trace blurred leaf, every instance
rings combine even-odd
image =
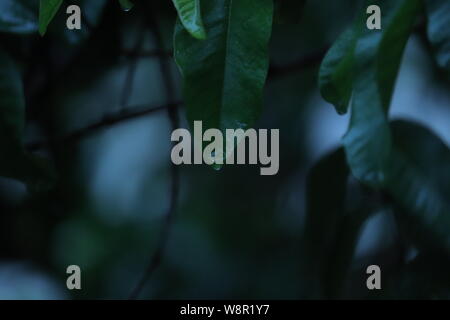
[[[311,292],[309,292],[312,298],[319,298],[325,296],[324,281],[329,257],[332,253],[333,244],[338,231],[337,226],[340,220],[344,215],[345,207],[346,187],[349,171],[345,161],[345,155],[342,149],[339,150],[321,159],[309,172],[307,182],[307,195],[306,202],[307,214],[305,224],[305,242],[307,254],[307,269],[305,273],[308,274],[308,279],[313,282],[309,284]]]
[[[386,290],[390,299],[409,299],[413,300],[422,299],[448,299],[450,296],[450,276],[448,272],[450,265],[449,257],[445,255],[434,252],[425,252],[420,254],[411,261],[406,264],[398,273],[394,279],[387,284]]]
[[[446,0],[425,0],[428,16],[428,38],[434,47],[438,64],[442,67],[450,71],[450,1]]]
[[[206,33],[203,24],[201,16],[200,0],[172,0],[178,13],[181,22],[186,29],[194,38],[202,40],[206,38]]]
[[[58,11],[63,1],[64,0],[40,0],[39,21],[39,32],[42,36],[46,33],[48,26]]]
[[[307,180],[307,215],[305,225],[305,239],[308,268],[306,272],[309,280],[314,282],[310,284],[311,298],[338,298],[342,292],[362,226],[370,214],[372,209],[370,202],[363,197],[360,184],[349,184],[350,173],[346,162],[344,150],[342,148],[321,159],[310,171]],[[351,202],[350,207],[347,202]]]
[[[392,124],[395,149],[392,153],[386,186],[389,192],[405,211],[402,215],[407,224],[408,233],[413,236],[418,243],[427,246],[431,245],[450,250],[450,238],[449,234],[450,226],[450,150],[443,142],[428,130],[418,125],[399,121]]]
[[[28,1],[24,0],[2,0],[0,3],[0,32],[6,32],[24,34],[36,32],[38,29],[37,16],[24,4]]]
[[[303,12],[304,7],[306,3],[306,0],[276,0],[275,3],[275,21],[279,23],[285,23],[294,24],[299,23]]]
[[[131,10],[134,6],[134,4],[129,0],[119,0],[119,2],[122,8],[127,11]]]
[[[326,55],[321,65],[319,73],[319,85],[322,96],[324,99],[335,106],[336,110],[339,114],[345,114],[347,111],[352,92],[354,59],[354,54],[357,37],[354,28],[349,28],[338,38]]]
[[[201,2],[202,6],[205,25],[211,31],[206,40],[200,41],[192,38],[180,23],[177,24],[175,34],[175,58],[184,78],[184,94],[187,107],[187,116],[191,126],[194,120],[202,120],[204,130],[211,128],[226,129],[248,128],[254,123],[259,114],[262,101],[262,92],[265,82],[269,65],[268,52],[268,44],[271,32],[273,9],[273,4],[271,0],[244,0],[240,1],[224,0],[206,0]]]
[[[352,101],[352,112],[349,130],[343,138],[348,161],[353,174],[361,181],[374,187],[382,186],[386,177],[386,167],[391,148],[391,138],[389,126],[387,120],[387,116],[394,87],[405,47],[421,5],[420,0],[405,0],[393,2],[386,0],[381,0],[370,3],[379,5],[384,15],[382,19],[382,30],[368,30],[365,24],[365,20],[360,22],[361,34],[356,44],[355,55],[355,64]]]
[[[30,187],[35,188],[45,187],[47,180],[53,179],[53,173],[49,165],[41,159],[25,152],[22,142],[22,135],[24,127],[25,110],[25,106],[23,90],[20,75],[13,62],[7,54],[0,50],[0,144],[2,147],[2,153],[0,159],[0,176],[17,179],[29,184]]]

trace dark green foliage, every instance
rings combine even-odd
[[[37,262],[59,269],[74,257],[88,265],[86,269],[98,275],[112,263],[107,278],[133,279],[147,261],[148,245],[158,248],[157,237],[161,210],[184,211],[174,238],[161,279],[148,295],[177,298],[180,291],[193,299],[210,290],[220,298],[253,297],[297,297],[302,290],[306,298],[378,297],[393,298],[441,298],[450,296],[450,278],[444,274],[450,263],[450,152],[447,141],[434,132],[432,126],[391,119],[390,110],[408,41],[413,38],[429,50],[427,58],[447,73],[450,69],[450,0],[343,0],[356,11],[349,13],[354,19],[336,27],[331,18],[336,1],[257,0],[216,0],[130,1],[82,0],[75,2],[83,8],[83,29],[71,32],[65,26],[67,0],[0,0],[0,177],[22,182],[29,188],[24,199],[9,203],[9,191],[0,184],[0,226],[0,249],[16,259],[31,253]],[[81,141],[99,131],[114,137],[112,126],[167,109],[171,125],[178,124],[177,111],[181,104],[189,127],[197,120],[203,121],[203,129],[216,128],[222,130],[267,127],[280,128],[282,161],[278,177],[258,177],[250,167],[229,166],[220,172],[198,167],[184,168],[186,183],[177,183],[178,172],[168,188],[168,170],[154,167],[170,164],[165,148],[158,148],[156,140],[170,143],[165,122],[157,129],[165,134],[146,144],[153,156],[142,160],[125,151],[105,148],[94,138]],[[312,129],[306,108],[315,90],[341,115],[350,114],[349,127],[337,149],[311,165],[306,142]],[[125,216],[114,202],[114,195],[107,194],[110,208],[97,208],[95,182],[103,174],[108,177],[108,187],[125,186],[132,195],[132,179],[146,182],[128,201],[138,217],[121,225],[108,216],[118,212]],[[366,226],[379,212],[392,218],[394,244],[388,243],[383,251],[354,256]],[[386,291],[377,296],[359,292],[352,286],[370,259],[388,266]],[[105,174],[96,162],[108,150],[116,157],[133,158],[132,172],[118,181]],[[382,8],[382,30],[369,30],[366,26],[366,6],[375,4]],[[97,288],[109,288],[106,280],[92,276],[88,282]],[[37,237],[36,246],[26,243],[20,231]],[[139,146],[139,137],[133,136],[124,147]],[[448,79],[439,79],[439,89],[448,92]],[[149,233],[142,217],[156,224]],[[334,39],[324,57],[322,44]],[[119,164],[113,163],[109,167],[114,177]],[[145,109],[149,100],[157,103],[154,109]],[[102,222],[93,212],[112,219]],[[22,228],[22,219],[29,221],[30,229]],[[63,246],[66,240],[73,248],[73,253]],[[323,18],[315,9],[322,8],[327,15]],[[153,159],[163,152],[161,164]],[[164,219],[170,228],[173,215]],[[146,172],[151,163],[156,174]],[[99,292],[82,293],[91,298]],[[64,241],[55,245],[55,235]],[[437,80],[426,89],[438,87]],[[141,57],[155,59],[143,63]],[[278,284],[287,294],[279,294]],[[237,289],[227,282],[242,285]]]
[[[363,18],[355,24],[355,31],[346,31],[337,44],[328,55],[322,67],[322,93],[326,99],[334,103],[339,112],[344,112],[352,94],[352,115],[349,129],[343,140],[347,155],[348,161],[354,175],[363,182],[375,187],[381,187],[385,181],[389,155],[391,151],[391,139],[387,116],[394,86],[405,46],[420,8],[420,0],[413,1],[380,1],[375,3],[383,7],[383,26],[381,31],[368,30],[365,24],[365,18]],[[365,17],[361,13],[358,17]]]
[[[353,77],[354,57],[357,38],[355,28],[350,28],[343,33],[336,41],[328,52],[323,61],[320,69],[319,78],[319,86],[324,99],[335,106],[336,110],[339,114],[346,114],[348,107],[352,93]]]
[[[418,125],[405,122],[396,122],[392,125],[395,148],[391,155],[386,189],[404,210],[401,217],[410,222],[407,227],[408,231],[414,238],[417,245],[426,247],[435,246],[450,252],[450,240],[448,231],[450,226],[450,150],[441,140],[428,130]]]

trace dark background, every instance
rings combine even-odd
[[[319,282],[327,281],[307,267],[311,258],[307,253],[304,224],[306,217],[306,179],[308,171],[317,160],[337,147],[348,123],[348,116],[340,116],[320,97],[317,84],[318,67],[327,48],[353,19],[359,1],[343,0],[309,1],[299,16],[300,23],[275,23],[271,45],[271,68],[265,94],[263,113],[257,128],[280,128],[280,170],[277,176],[259,176],[259,166],[228,166],[217,172],[207,166],[181,166],[174,177],[170,159],[170,124],[167,109],[146,112],[175,102],[182,125],[186,126],[179,73],[171,57],[172,35],[176,13],[169,1],[153,1],[151,13],[138,3],[130,12],[122,11],[115,1],[79,1],[84,17],[81,31],[68,31],[65,27],[65,10],[60,10],[46,36],[0,34],[0,42],[21,68],[27,103],[26,145],[30,149],[48,157],[56,167],[58,178],[56,185],[48,191],[29,192],[23,183],[0,177],[0,299],[127,298],[138,283],[155,251],[161,249],[160,236],[170,225],[170,232],[162,260],[146,284],[140,297],[155,299],[239,298],[266,299],[325,298],[318,293]],[[388,207],[380,207],[364,225],[341,289],[333,298],[386,298],[449,297],[450,285],[436,272],[446,264],[442,257],[416,261],[417,250],[403,240]],[[391,117],[414,120],[430,128],[448,145],[450,141],[450,96],[447,81],[435,67],[423,30],[419,28],[410,40],[403,62],[392,105]],[[365,268],[370,264],[381,265],[383,273],[383,291],[370,293],[365,287]],[[82,271],[82,291],[66,290],[66,266],[78,264]],[[168,102],[164,93],[167,76],[176,84],[176,95]],[[155,41],[155,33],[162,36],[164,48]],[[175,219],[167,225],[165,218],[170,211]],[[174,202],[174,187],[180,191]]]

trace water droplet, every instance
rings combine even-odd
[[[134,4],[129,0],[120,0],[120,3],[123,11],[127,12],[131,10],[133,8]]]

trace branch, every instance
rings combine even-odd
[[[150,261],[141,279],[130,295],[130,299],[137,299],[145,285],[151,278],[155,271],[161,263],[167,245],[176,211],[179,192],[179,172],[178,168],[175,164],[171,163],[171,176],[170,199],[169,207],[166,213],[159,239],[157,245],[156,250],[151,254]],[[178,105],[171,103],[175,96],[175,84],[170,67],[169,60],[160,56],[158,60],[161,74],[164,83],[166,98],[170,106],[167,110],[172,129],[173,131],[179,127],[178,110]],[[153,16],[151,16],[152,9],[146,2],[146,10],[149,14],[148,22],[148,26],[153,36],[159,50],[164,51],[164,43],[159,30],[158,25]]]
[[[326,54],[331,47],[331,46],[324,47],[291,63],[284,65],[279,66],[272,64],[269,70],[269,77],[274,78],[287,75],[301,71],[307,68],[314,67],[322,62]],[[426,25],[424,21],[420,21],[414,28],[412,32],[421,34],[426,33]]]
[[[125,78],[124,86],[121,95],[120,104],[121,108],[126,108],[129,103],[133,90],[136,70],[139,58],[136,56],[131,59],[129,63],[128,69]],[[134,52],[140,52],[143,46],[145,38],[145,28],[141,28],[141,29],[137,38],[136,43],[133,49]]]
[[[54,144],[58,145],[61,144],[72,143],[92,134],[98,130],[106,128],[123,122],[144,116],[177,106],[181,105],[181,102],[174,102],[172,105],[168,104],[155,107],[141,106],[130,107],[122,110],[118,113],[104,116],[101,120],[86,127],[75,131],[61,138],[57,138],[49,142],[39,142],[31,143],[26,146],[29,151],[35,151],[41,149],[50,144]]]
[[[269,70],[269,79],[286,76],[317,65],[320,64],[330,47],[324,47],[291,63],[284,65],[276,65],[272,63]],[[86,128],[81,129],[65,138],[60,139],[60,141],[64,142],[68,140],[71,141],[77,138],[77,137],[82,138],[86,135],[90,134],[97,129],[101,129],[105,126],[109,126],[126,120],[167,108],[168,109],[176,109],[182,102],[177,102],[172,104],[174,108],[168,108],[169,105],[155,108],[155,110],[149,109],[126,115],[120,115],[108,117],[97,124],[92,125]],[[144,51],[140,51],[135,48],[131,50],[124,50],[122,54],[131,59],[158,57],[160,62],[164,59],[170,58],[172,54],[166,51],[162,45],[161,47],[153,50]],[[414,32],[424,32],[425,25],[422,21],[414,28]],[[35,143],[28,146],[29,149],[34,150],[42,148],[44,144],[42,143]],[[173,84],[168,85],[171,87],[169,96],[173,97]],[[124,97],[121,99],[127,101]],[[167,88],[167,80],[165,80]]]
[[[53,143],[57,144],[72,143],[87,136],[92,134],[96,131],[126,121],[166,109],[170,111],[170,116],[172,123],[172,127],[178,128],[178,121],[177,108],[182,104],[181,100],[164,105],[155,107],[141,106],[128,107],[115,114],[105,116],[103,119],[84,128],[75,131],[64,137],[57,138],[49,142],[35,142],[27,145],[27,149],[31,151],[35,151],[43,148],[48,145]],[[287,65],[281,66],[270,66],[269,75],[271,79],[288,75],[302,70],[308,67],[313,67],[321,61],[327,50],[323,49],[302,58],[297,61]],[[159,57],[160,66],[170,55],[163,49],[155,49],[155,50],[140,53],[136,51],[125,51],[123,54],[133,59],[152,57]],[[135,65],[128,70],[122,97],[122,104],[127,104],[133,82],[132,78],[135,72]],[[168,95],[170,102],[174,96],[174,89],[173,78],[169,82],[166,76],[170,74],[170,69],[167,65],[168,61],[164,62],[164,76],[165,87],[170,89]]]

